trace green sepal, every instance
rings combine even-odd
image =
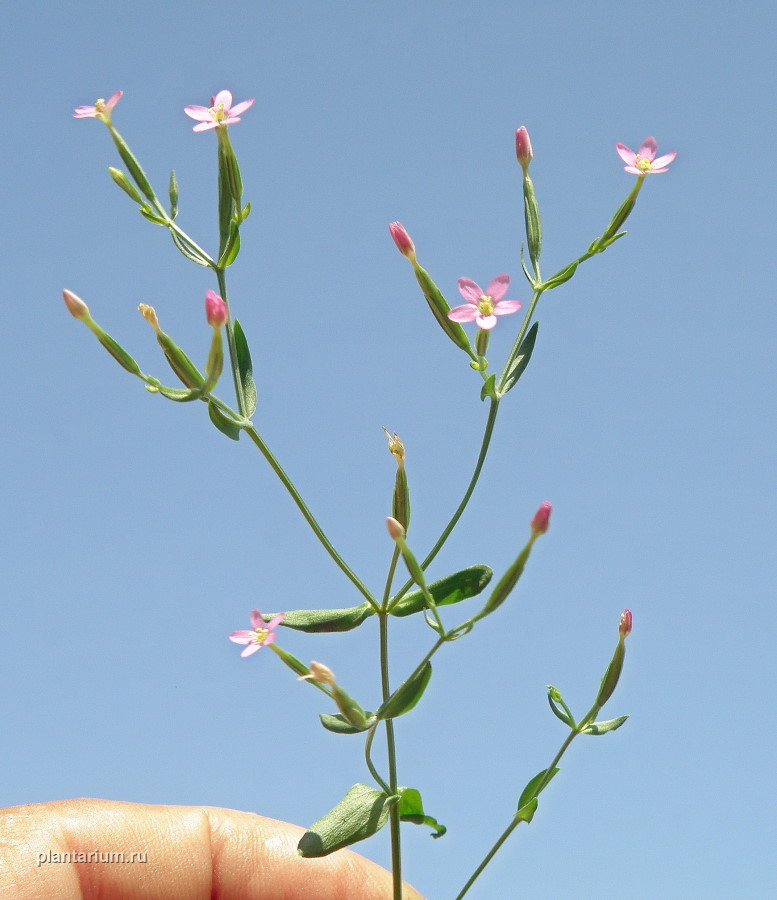
[[[176,176],[174,171],[172,169],[168,186],[168,194],[170,202],[170,215],[171,221],[175,219],[178,212],[179,190]]]
[[[250,418],[256,410],[257,404],[257,392],[252,373],[252,359],[246,338],[243,329],[238,320],[234,319],[233,329],[239,374],[243,389],[243,396],[246,408],[245,413],[246,417]]]
[[[200,389],[205,382],[205,378],[186,354],[166,333],[160,331],[155,334],[159,344],[163,350],[165,357],[172,370],[186,387],[193,389]]]
[[[362,730],[369,727],[374,721],[374,717],[370,716],[360,705],[357,701],[353,698],[339,685],[335,683],[332,686],[332,695],[342,716],[352,725]]]
[[[525,276],[534,289],[536,281],[533,275],[529,272],[528,268],[525,263],[524,254],[524,246],[525,245],[521,244],[520,253],[520,258],[521,266]]]
[[[399,813],[401,821],[419,825],[426,825],[435,831],[430,836],[435,839],[443,836],[448,829],[432,817],[425,814],[420,793],[415,788],[400,787],[396,790],[400,797],[399,806]]]
[[[492,373],[484,383],[482,387],[480,397],[481,401],[484,401],[487,397],[493,400],[498,399],[495,385],[496,377],[496,373]]]
[[[550,290],[564,283],[572,278],[579,264],[579,260],[575,260],[574,262],[565,267],[543,282],[542,286],[543,290]]]
[[[121,136],[111,124],[109,124],[109,130],[120,155],[135,182],[142,193],[154,204],[158,203],[156,196],[145,173],[137,160]]]
[[[343,734],[352,734],[361,733],[367,730],[373,726],[375,722],[375,715],[367,713],[367,722],[362,726],[357,726],[351,723],[342,714],[319,714],[319,718],[324,728],[334,733]]]
[[[140,194],[135,187],[130,182],[127,176],[123,171],[113,167],[108,167],[108,171],[114,181],[132,200],[141,205],[146,206]]]
[[[249,215],[251,211],[251,205],[250,201],[242,208],[240,215],[241,221],[244,221]]]
[[[512,389],[528,366],[533,352],[538,332],[539,322],[535,322],[524,337],[514,357],[509,360],[498,388],[498,396],[503,396]]]
[[[395,718],[413,709],[420,699],[429,683],[432,673],[431,663],[427,661],[422,668],[418,670],[393,693],[379,708],[375,713],[376,718],[382,720]]]
[[[392,496],[392,517],[396,519],[403,527],[406,532],[409,526],[411,513],[408,482],[404,464],[397,467],[395,479],[395,484]]]
[[[139,211],[143,217],[154,224],[162,226],[166,226],[168,223],[166,219],[160,216],[151,209],[148,205],[145,204],[139,207]]]
[[[216,428],[232,440],[239,440],[241,428],[233,421],[224,415],[218,407],[211,401],[208,404],[209,417],[212,423]]]
[[[114,339],[94,323],[93,332],[101,344],[107,351],[124,369],[132,374],[142,378],[143,377],[140,369],[136,362]]]
[[[414,267],[415,275],[430,308],[441,327],[453,342],[468,354],[473,355],[469,339],[461,325],[448,319],[447,314],[450,309],[449,305],[429,274],[416,263]]]
[[[297,610],[286,612],[280,626],[308,633],[324,633],[343,632],[355,629],[374,613],[374,608],[366,601],[364,604],[352,608],[313,610]],[[271,621],[276,614],[263,616],[266,622]]]
[[[513,563],[507,570],[493,590],[481,611],[470,620],[473,622],[477,621],[494,612],[506,600],[521,576],[531,551],[532,541],[530,540]]]
[[[184,256],[191,261],[201,266],[206,267],[210,266],[210,262],[190,248],[184,242],[174,230],[170,229],[170,235],[175,245]]]
[[[532,180],[526,171],[523,181],[525,223],[529,255],[536,274],[538,270],[538,263],[541,251],[542,237],[541,219]]]
[[[591,735],[601,735],[617,729],[628,719],[628,715],[624,715],[611,720],[595,722],[591,723],[582,729],[580,733]]]
[[[536,810],[538,803],[537,797],[540,792],[546,788],[552,779],[558,772],[560,768],[556,767],[550,770],[547,769],[542,771],[532,778],[521,793],[515,817],[522,821],[530,822]],[[542,786],[538,791],[538,787],[542,782]]]
[[[620,677],[625,657],[625,641],[621,638],[618,642],[611,661],[604,675],[601,680],[599,691],[595,703],[596,707],[600,708],[603,707],[612,695],[616,687]]]
[[[547,697],[551,709],[556,717],[569,727],[575,730],[576,724],[569,710],[563,700],[559,691],[549,684]]]
[[[372,836],[386,824],[391,807],[398,803],[400,798],[396,795],[392,796],[363,784],[355,784],[332,810],[315,822],[299,841],[297,850],[301,856],[307,858],[323,857],[337,850]]]
[[[219,258],[223,255],[228,242],[232,221],[233,201],[230,189],[222,144],[219,140],[218,155],[218,207],[219,229]]]
[[[198,390],[191,390],[187,389],[171,388],[160,384],[152,386],[147,386],[148,391],[158,393],[168,399],[177,402],[188,402],[200,398],[202,393]]]
[[[447,576],[428,585],[427,590],[432,596],[437,607],[456,603],[475,596],[482,592],[491,579],[493,572],[487,565],[475,565]],[[407,594],[387,610],[396,617],[405,617],[425,610],[427,605],[422,591],[416,590]]]
[[[627,234],[627,231],[623,231],[608,237],[603,236],[594,240],[588,249],[587,254],[590,255],[603,252],[608,247],[617,240]]]

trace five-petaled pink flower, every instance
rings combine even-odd
[[[458,322],[467,322],[476,321],[477,326],[484,330],[490,330],[495,326],[497,321],[496,317],[513,313],[521,309],[521,303],[513,300],[502,300],[509,286],[509,277],[505,274],[501,274],[492,280],[485,291],[475,282],[467,278],[459,278],[458,283],[458,290],[468,303],[455,307],[447,313],[449,319]]]
[[[239,630],[231,633],[228,638],[235,643],[247,645],[241,653],[241,657],[247,657],[258,651],[263,646],[273,643],[276,638],[274,631],[286,615],[283,613],[276,615],[269,623],[265,623],[263,616],[257,608],[251,611],[250,619],[252,630]]]
[[[188,116],[201,122],[193,128],[194,132],[199,132],[241,122],[240,115],[254,104],[254,98],[232,105],[232,95],[230,91],[222,90],[212,98],[210,107],[196,106],[188,106],[183,110]]]
[[[647,174],[656,174],[666,172],[669,164],[675,159],[677,152],[672,152],[656,158],[657,144],[654,138],[650,136],[645,139],[638,152],[634,153],[631,149],[620,143],[616,143],[616,150],[623,161],[627,163],[623,170],[630,173],[643,176]]]
[[[123,91],[117,91],[106,101],[99,98],[93,106],[79,106],[74,112],[73,116],[77,118],[94,117],[99,118],[106,122],[110,121],[110,112],[122,96]]]

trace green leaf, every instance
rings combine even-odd
[[[179,250],[186,258],[195,263],[204,267],[209,267],[209,262],[190,248],[185,243],[174,230],[169,229],[169,232],[174,243]]]
[[[167,221],[151,210],[146,204],[139,207],[140,214],[149,221],[157,225],[168,225]]]
[[[554,714],[570,728],[575,728],[576,724],[571,716],[569,711],[564,703],[560,693],[554,686],[548,686],[548,702]]]
[[[493,572],[487,565],[476,565],[455,573],[430,584],[427,589],[438,607],[455,603],[475,596],[482,592],[491,579]],[[394,605],[389,607],[389,611],[393,616],[404,617],[425,610],[427,606],[422,591],[416,590],[405,595]]]
[[[331,811],[314,823],[299,841],[298,851],[304,858],[315,858],[327,855],[337,850],[372,836],[386,824],[390,808],[399,801],[399,796],[389,796],[382,792],[363,784],[355,784],[346,795]]]
[[[529,822],[533,816],[537,806],[537,796],[546,787],[559,771],[558,767],[551,770],[543,770],[532,778],[521,793],[516,814],[521,820]],[[543,781],[545,782],[538,791],[538,787]]]
[[[432,673],[431,663],[427,661],[423,667],[418,670],[393,693],[380,707],[375,714],[377,718],[382,720],[394,718],[408,712],[417,704],[424,692],[430,680]]]
[[[233,326],[239,373],[243,388],[243,393],[246,406],[245,417],[250,418],[256,410],[257,402],[257,392],[252,373],[252,361],[247,341],[242,327],[236,318]]]
[[[241,429],[230,419],[226,417],[211,400],[208,404],[209,417],[214,426],[229,438],[236,441],[239,439]]]
[[[544,290],[550,290],[571,279],[575,273],[579,263],[577,260],[566,267],[560,270],[544,282],[542,286]]]
[[[480,398],[483,402],[487,397],[494,400],[498,399],[497,397],[495,385],[496,373],[492,373],[484,383],[481,390]]]
[[[510,360],[498,387],[499,396],[505,395],[517,382],[529,364],[534,348],[538,331],[539,322],[535,322],[526,335],[520,345],[514,358]]]
[[[628,718],[627,714],[611,720],[595,722],[590,724],[582,729],[581,733],[592,735],[600,735],[618,729]]]
[[[147,204],[145,204],[140,194],[134,186],[129,181],[125,173],[117,168],[112,167],[108,167],[109,173],[116,184],[134,201],[142,206],[147,208]]]
[[[376,719],[373,715],[368,713],[368,722],[363,726],[357,726],[348,721],[342,714],[319,714],[320,721],[324,728],[332,732],[342,734],[354,734],[364,732],[374,725]]]
[[[349,631],[359,626],[369,617],[374,614],[374,609],[367,602],[357,607],[338,609],[314,610],[295,610],[286,612],[281,626],[309,633],[325,633]],[[268,623],[273,618],[275,614],[262,616]]]
[[[156,392],[168,399],[177,402],[187,402],[192,401],[201,397],[201,392],[196,390],[192,390],[172,388],[159,384],[151,388],[152,392]]]
[[[233,263],[239,252],[240,248],[240,239],[239,226],[235,221],[230,221],[230,227],[229,236],[223,251],[220,256],[218,263],[218,268],[223,268],[227,267]]]
[[[438,823],[436,819],[425,814],[420,793],[415,788],[401,787],[397,789],[400,798],[399,810],[401,821],[421,825],[426,825],[436,831],[430,837],[435,838],[442,837],[447,831],[446,827]]]

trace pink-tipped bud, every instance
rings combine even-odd
[[[541,535],[546,533],[549,527],[549,521],[552,508],[551,503],[546,501],[540,505],[530,524],[531,529],[535,535]]]
[[[392,517],[387,517],[386,522],[387,528],[390,536],[395,542],[404,540],[406,533],[404,528],[398,520]]]
[[[83,320],[89,316],[89,311],[87,305],[74,293],[64,288],[63,293],[63,298],[68,310],[75,319]]]
[[[516,144],[516,154],[519,163],[525,172],[528,168],[529,164],[533,157],[532,147],[529,135],[525,126],[521,126],[516,132],[515,138]]]
[[[314,680],[323,684],[335,685],[335,676],[331,669],[326,665],[316,661],[312,661],[309,668],[309,673],[298,680]]]
[[[208,290],[205,296],[206,314],[208,323],[214,327],[220,327],[224,325],[228,318],[228,313],[226,305],[223,299],[212,290]]]
[[[398,222],[394,222],[389,225],[390,233],[395,244],[400,252],[406,257],[410,258],[415,255],[415,247],[410,237],[404,227]]]
[[[630,634],[632,629],[632,614],[629,608],[625,609],[620,618],[619,631],[622,638],[624,638]]]

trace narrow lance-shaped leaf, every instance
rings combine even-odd
[[[387,823],[390,808],[400,800],[398,796],[390,796],[378,790],[363,784],[356,784],[351,788],[343,799],[327,814],[315,822],[299,841],[298,852],[305,858],[321,857],[372,836]]]
[[[373,726],[376,720],[375,716],[368,712],[365,723],[360,726],[355,725],[350,722],[341,714],[319,714],[319,718],[324,728],[334,733],[343,734],[354,734],[361,733],[368,730]]]
[[[392,694],[379,708],[375,714],[378,719],[390,719],[401,715],[413,709],[420,699],[429,683],[432,673],[431,663],[427,661],[424,666],[419,669]]]
[[[252,372],[252,360],[248,344],[242,327],[237,319],[234,319],[234,335],[240,379],[243,387],[243,394],[246,407],[245,416],[250,418],[256,410],[257,402],[257,392]]]
[[[170,217],[173,221],[176,218],[178,211],[179,191],[177,179],[174,171],[172,169],[168,186],[168,192],[170,203]]]
[[[611,720],[594,722],[586,726],[582,729],[581,733],[589,735],[601,735],[615,730],[621,726],[629,717],[625,715]]]
[[[286,612],[280,626],[309,633],[328,633],[349,631],[359,626],[369,617],[374,614],[374,609],[366,602],[359,606],[341,609],[307,610],[295,610]],[[275,614],[264,616],[265,621],[271,621]]]
[[[109,173],[116,184],[134,201],[139,204],[144,205],[144,201],[134,185],[130,183],[128,178],[124,172],[114,167],[108,167]]]
[[[549,770],[543,770],[531,779],[522,792],[518,804],[516,817],[523,821],[530,822],[536,810],[538,802],[537,797],[547,786],[552,779],[558,773],[559,769],[557,767]]]
[[[239,440],[241,428],[233,421],[225,416],[217,406],[211,400],[208,404],[209,417],[212,423],[216,428],[232,440]]]
[[[438,607],[459,602],[477,595],[487,586],[493,574],[491,569],[484,565],[475,565],[438,580],[428,585],[427,588]],[[389,607],[389,611],[393,616],[404,617],[420,612],[427,608],[422,591],[417,590],[408,593],[393,605]]]
[[[535,322],[523,339],[515,355],[508,361],[497,389],[499,396],[503,396],[514,387],[529,364],[534,348],[538,332],[539,322]]]

